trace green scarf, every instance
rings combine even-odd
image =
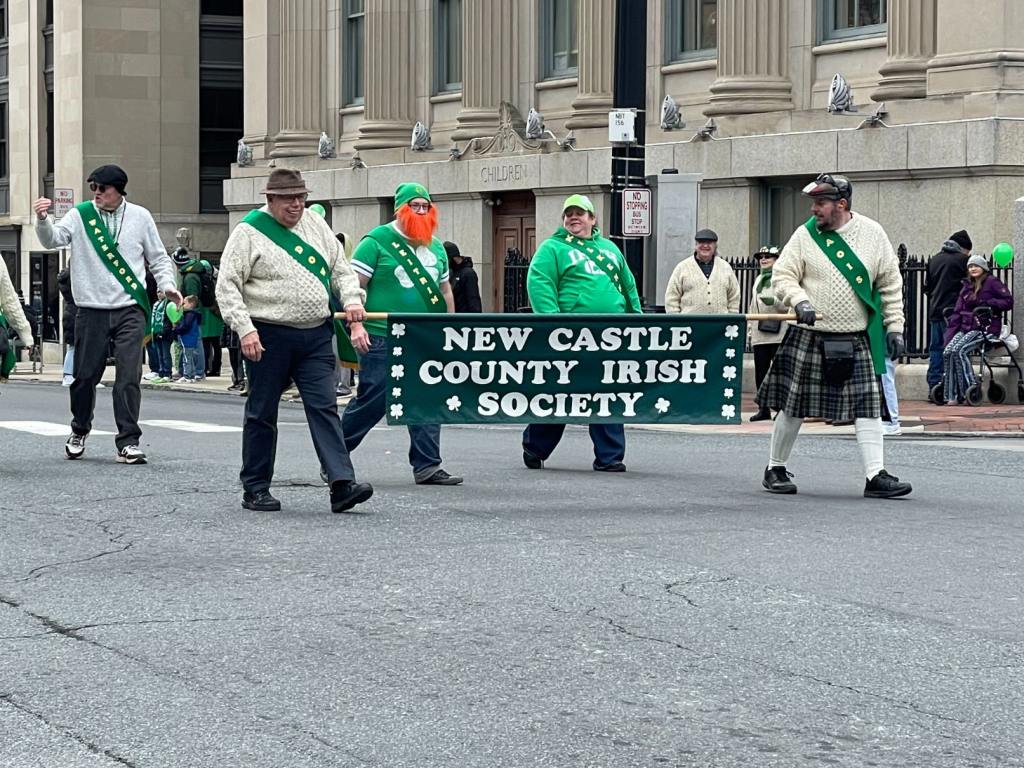
[[[755,287],[755,291],[758,295],[758,299],[767,306],[772,306],[775,302],[774,296],[770,294],[766,295],[762,295],[763,291],[770,287],[773,269],[770,267],[761,269],[759,277]]]

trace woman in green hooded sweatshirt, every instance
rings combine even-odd
[[[773,358],[786,331],[786,324],[778,320],[763,320],[761,321],[748,323],[748,333],[754,357],[756,387],[759,388],[769,369]],[[775,314],[781,311],[777,306],[771,283],[773,267],[779,256],[779,249],[774,246],[763,246],[753,257],[759,260],[761,272],[755,281],[749,311],[753,313]],[[761,407],[750,419],[750,421],[770,420],[772,416],[769,408]]]

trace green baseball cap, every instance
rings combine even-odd
[[[394,206],[395,210],[414,199],[419,198],[423,198],[429,202],[431,199],[428,190],[422,184],[411,182],[407,182],[399,185],[396,190],[395,195],[395,202]]]
[[[564,211],[571,207],[576,207],[592,214],[596,214],[594,205],[587,196],[579,194],[574,194],[565,199],[562,210]]]

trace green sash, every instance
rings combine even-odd
[[[425,268],[421,264],[415,254],[416,248],[389,226],[390,232],[382,228],[365,236],[372,239],[401,264],[402,264],[420,295],[428,312],[447,312],[447,305],[437,283]],[[431,251],[438,242],[435,238],[431,245]]]
[[[621,277],[621,270],[626,267],[624,257],[621,263],[618,259],[606,257],[600,250],[592,245],[588,245],[589,241],[567,233],[564,238],[565,242],[575,247],[577,251],[584,254],[592,263],[608,275],[625,300],[627,313],[641,313],[641,308],[633,305],[632,298]]]
[[[0,379],[7,379],[16,366],[16,355],[14,349],[14,342],[10,341],[9,346],[7,351],[0,360]],[[9,331],[10,327],[6,318],[2,311],[0,311],[0,327]]]
[[[256,209],[249,212],[242,221],[263,234],[275,244],[284,250],[319,280],[328,294],[336,340],[336,354],[344,367],[358,368],[358,357],[351,343],[342,321],[333,318],[333,313],[344,311],[331,286],[331,270],[323,256],[312,246],[303,240],[291,230],[282,225],[268,213]]]
[[[820,233],[815,225],[815,219],[812,215],[804,224],[811,237],[832,263],[848,281],[857,297],[861,300],[868,310],[868,322],[867,331],[875,374],[880,375],[886,373],[886,336],[882,316],[881,298],[877,287],[873,286],[866,268],[843,238],[836,232]]]
[[[119,253],[117,244],[109,235],[98,211],[92,201],[86,201],[75,206],[81,216],[86,234],[100,260],[118,281],[126,292],[144,311],[146,325],[144,344],[152,334],[151,317],[151,306],[145,286],[140,284],[131,268]]]

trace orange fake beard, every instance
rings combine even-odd
[[[426,246],[430,244],[437,228],[437,209],[432,206],[427,212],[422,214],[412,211],[406,203],[396,211],[396,219],[402,232],[414,246]]]

